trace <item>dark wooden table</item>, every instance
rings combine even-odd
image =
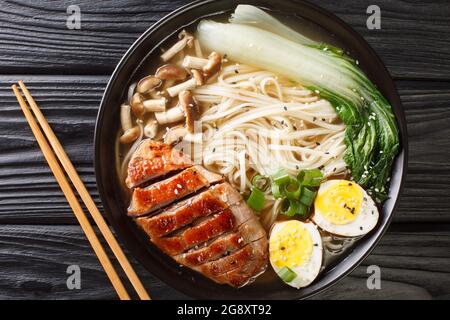
[[[96,114],[104,88],[116,64],[133,41],[154,22],[188,1],[143,1],[94,1],[88,0],[68,1],[0,0],[0,299],[112,299],[116,296],[55,181],[10,90],[11,83],[21,78],[26,82],[99,206],[93,168],[93,137]],[[364,298],[376,299],[383,298],[450,298],[450,31],[450,4],[448,0],[428,1],[405,0],[399,1],[379,0],[375,3],[381,8],[381,30],[368,30],[366,26],[366,8],[375,1],[368,0],[314,1],[339,16],[362,34],[382,58],[395,80],[403,102],[408,122],[410,156],[406,186],[392,225],[373,253],[349,276],[317,298],[347,299]],[[182,294],[162,283],[134,261],[138,273],[155,299],[185,298]],[[70,30],[66,27],[67,7],[75,3],[81,8],[81,30]],[[73,263],[81,267],[81,290],[68,290],[66,268]],[[381,290],[367,290],[367,266],[374,264],[381,267]]]

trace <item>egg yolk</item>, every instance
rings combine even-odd
[[[290,268],[297,267],[309,261],[313,250],[313,242],[311,236],[305,227],[297,221],[291,221],[285,223],[277,232],[270,237],[269,246],[270,259],[272,264],[279,268],[285,267],[286,266]]]
[[[333,224],[342,225],[347,224],[355,220],[360,210],[363,198],[363,193],[360,187],[354,182],[343,180],[337,181],[339,182],[334,183],[317,195],[315,202],[315,210],[320,212],[323,217]]]

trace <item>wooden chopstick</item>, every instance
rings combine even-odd
[[[79,223],[86,235],[90,243],[113,285],[120,298],[128,300],[130,298],[118,275],[112,265],[100,242],[82,209],[61,168],[47,141],[46,141],[35,120],[22,97],[16,85],[13,85],[12,88],[17,99],[37,141],[54,175],[73,211]]]
[[[150,300],[149,296],[114,236],[99,211],[64,150],[30,93],[22,81],[18,82],[32,110],[43,130],[54,151],[98,227],[139,296],[143,300]],[[118,294],[121,299],[130,299],[130,298],[118,276],[85,215],[51,149],[39,128],[34,118],[29,110],[18,89],[17,86],[13,85],[13,90],[29,124],[53,172],[87,237]]]

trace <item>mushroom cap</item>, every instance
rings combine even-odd
[[[199,86],[204,85],[205,81],[203,74],[199,71],[195,69],[192,69],[191,72],[196,81],[197,85]]]
[[[162,80],[174,79],[175,80],[183,80],[187,77],[187,73],[186,69],[183,68],[173,64],[166,64],[158,68],[155,74],[156,77]]]
[[[142,94],[146,94],[154,90],[159,87],[162,83],[161,79],[155,76],[151,75],[150,75],[141,79],[138,83],[136,89],[137,92]]]
[[[195,121],[199,119],[200,117],[200,111],[197,103],[195,100],[191,91],[183,90],[185,91],[180,92],[178,96],[179,100],[179,103],[184,112],[186,116],[186,126],[189,132],[194,132],[195,126]]]
[[[221,65],[222,61],[222,57],[219,53],[215,52],[212,52],[208,57],[208,62],[202,69],[202,70],[206,76],[210,76],[214,74],[220,70]]]
[[[137,92],[132,96],[131,101],[131,109],[133,113],[137,118],[141,118],[145,112],[145,109],[143,103],[144,99],[140,93]]]

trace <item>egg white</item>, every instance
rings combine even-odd
[[[358,214],[354,220],[346,224],[338,225],[340,224],[335,224],[326,218],[317,207],[312,218],[313,222],[318,225],[321,229],[336,235],[351,237],[361,236],[366,234],[372,230],[377,224],[379,217],[379,213],[377,207],[372,199],[362,187],[354,183],[362,191],[363,197],[360,209]],[[318,197],[326,191],[326,190],[342,180],[330,180],[321,184],[318,193]]]
[[[309,285],[315,280],[319,273],[321,268],[322,262],[323,249],[322,244],[322,240],[319,232],[314,224],[310,223],[306,223],[299,221],[293,220],[288,221],[280,222],[274,224],[271,231],[271,237],[279,232],[285,223],[297,223],[302,225],[310,235],[312,240],[313,245],[311,254],[309,258],[306,262],[299,266],[290,268],[297,276],[290,282],[286,284],[298,289]],[[277,267],[271,260],[271,265],[277,274],[282,268]]]

